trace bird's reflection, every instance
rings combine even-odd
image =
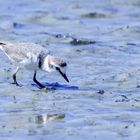
[[[43,114],[35,116],[35,123],[40,124],[46,124],[48,122],[56,120],[60,120],[65,118],[65,114]]]

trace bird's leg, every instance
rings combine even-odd
[[[19,85],[16,79],[16,75],[19,70],[19,67],[17,67],[17,68],[14,74],[13,73],[13,78],[14,82],[11,84],[16,84],[18,86],[22,86],[20,85]]]
[[[40,83],[36,78],[36,75],[37,71],[35,71],[34,74],[33,81],[38,85],[39,85],[41,89],[46,87]]]

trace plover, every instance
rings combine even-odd
[[[39,88],[45,88],[45,86],[39,82],[36,78],[37,71],[40,70],[48,72],[52,72],[55,71],[59,73],[68,83],[69,81],[66,75],[66,69],[67,65],[65,61],[52,55],[50,55],[49,51],[45,48],[39,45],[31,43],[23,43],[11,42],[3,41],[1,42],[0,43],[0,48],[6,55],[11,61],[11,62],[17,66],[17,67],[13,75],[14,84],[15,84],[18,86],[20,86],[17,81],[16,79],[16,75],[19,70],[24,67],[30,70],[33,70],[34,72],[33,81],[41,87]]]

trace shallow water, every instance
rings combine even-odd
[[[99,140],[103,139],[106,140],[111,139],[118,140],[122,139],[127,140],[140,140],[140,90],[140,28],[140,0],[134,0],[63,0],[59,1],[49,0],[16,0],[12,1],[8,0],[0,1],[0,40],[6,40],[25,41],[37,43],[42,45],[58,56],[64,57],[68,64],[68,68],[67,73],[71,83],[67,84],[59,75],[51,75],[39,72],[38,77],[43,83],[47,82],[51,84],[57,82],[60,86],[55,90],[47,91],[39,89],[33,85],[32,78],[33,73],[25,70],[18,73],[18,82],[25,86],[17,87],[11,84],[12,80],[11,75],[13,67],[5,56],[0,52],[0,116],[0,139],[30,139],[28,140],[37,139],[44,140],[48,139],[55,140],[70,139],[78,140],[85,139],[92,140],[94,139]]]

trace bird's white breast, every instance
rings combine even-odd
[[[49,56],[47,56],[44,60],[44,62],[42,66],[42,70],[49,72],[52,72],[53,70],[54,69],[50,68],[49,60]]]

